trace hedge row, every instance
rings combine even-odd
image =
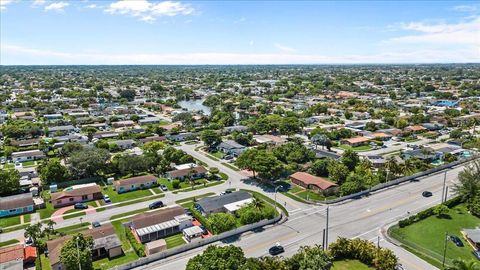
[[[402,228],[422,220],[427,218],[435,214],[434,211],[435,207],[433,207],[422,211],[405,219],[399,221],[398,224],[399,227]],[[449,208],[451,208],[461,203],[462,201],[460,197],[456,197],[451,199],[444,202],[443,204],[447,206]]]
[[[147,255],[145,253],[144,246],[140,243],[138,242],[129,228],[126,228],[125,231],[127,239],[128,239],[132,246],[135,252],[139,257],[143,257]]]

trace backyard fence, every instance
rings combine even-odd
[[[245,225],[241,227],[216,235],[177,247],[163,252],[157,253],[151,255],[126,264],[114,267],[113,270],[123,270],[130,269],[144,265],[159,260],[193,249],[216,242],[227,238],[260,228],[264,226],[278,222],[282,217],[282,213],[276,217],[272,219],[267,220],[263,220],[253,224]]]

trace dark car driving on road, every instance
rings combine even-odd
[[[424,191],[423,193],[422,191],[422,196],[425,197],[431,197],[433,195],[432,192],[428,191]]]
[[[272,247],[269,250],[269,254],[273,256],[276,255],[277,255],[284,252],[284,248],[280,245],[276,245]]]

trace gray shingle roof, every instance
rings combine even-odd
[[[199,200],[196,204],[202,208],[204,212],[209,212],[220,208],[227,204],[228,204],[240,201],[251,198],[252,197],[248,192],[242,191],[237,191],[239,192],[235,192],[228,194],[212,197],[203,198]]]

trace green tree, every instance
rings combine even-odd
[[[360,161],[360,159],[357,153],[352,150],[348,149],[342,154],[341,161],[348,169],[349,171],[353,171],[357,165]]]
[[[231,245],[226,246],[222,247],[211,245],[201,254],[197,255],[189,260],[186,267],[186,270],[234,270],[241,269],[242,265],[246,262],[246,259],[243,252],[241,248]]]
[[[93,270],[92,255],[91,251],[93,248],[93,237],[85,237],[80,233],[79,233],[70,239],[65,242],[62,247],[60,253],[60,261],[67,269],[76,270],[80,270],[79,266],[83,270]]]
[[[207,220],[208,224],[209,224],[213,231],[213,233],[218,234],[235,228],[236,226],[236,222],[235,218],[232,214],[226,213],[214,213],[209,216]]]
[[[0,169],[0,194],[4,196],[10,195],[14,194],[18,192],[20,188],[20,175],[18,171],[14,169]]]
[[[467,207],[470,211],[478,213],[478,205],[475,205],[476,202],[480,201],[480,161],[475,161],[474,163],[466,167],[463,171],[459,173],[458,178],[458,182],[453,185],[453,190],[461,199],[467,203]]]
[[[205,145],[209,147],[209,148],[214,147],[221,143],[222,140],[220,135],[216,132],[212,130],[208,130],[208,129],[203,131],[200,137],[201,139],[205,144]]]
[[[289,269],[302,270],[329,270],[332,265],[332,260],[328,253],[324,251],[320,245],[313,246],[305,246],[301,247],[297,253],[293,255],[290,259],[287,260],[287,264]]]
[[[438,217],[443,217],[447,215],[448,215],[450,209],[445,205],[443,204],[442,204],[435,206],[435,208],[433,210],[434,214]]]
[[[328,171],[329,179],[334,182],[340,185],[344,183],[349,173],[349,171],[347,167],[342,163],[335,161],[330,161],[328,167],[327,166]]]
[[[143,145],[143,150],[147,152],[156,153],[160,150],[164,148],[165,148],[165,143],[157,141],[150,141],[152,142],[148,142]]]
[[[130,174],[134,176],[138,173],[146,171],[149,168],[149,164],[144,156],[132,155],[123,155],[118,158],[118,167],[119,171],[123,174]]]
[[[69,176],[69,173],[67,168],[61,164],[60,160],[52,158],[44,165],[46,166],[42,166],[40,170],[40,177],[42,181],[42,184],[46,185],[50,185],[51,183],[55,183],[62,182],[68,180]]]
[[[120,97],[123,98],[127,99],[129,101],[133,101],[135,98],[136,92],[135,90],[127,89],[125,90],[123,90],[119,92]]]
[[[320,159],[314,161],[309,169],[310,173],[315,174],[313,175],[324,177],[328,177],[328,167],[330,160],[328,159]]]
[[[97,175],[105,166],[111,155],[105,149],[95,148],[90,149],[83,149],[79,151],[72,153],[68,160],[70,164],[69,169],[72,175],[78,178],[87,177],[91,177]]]

